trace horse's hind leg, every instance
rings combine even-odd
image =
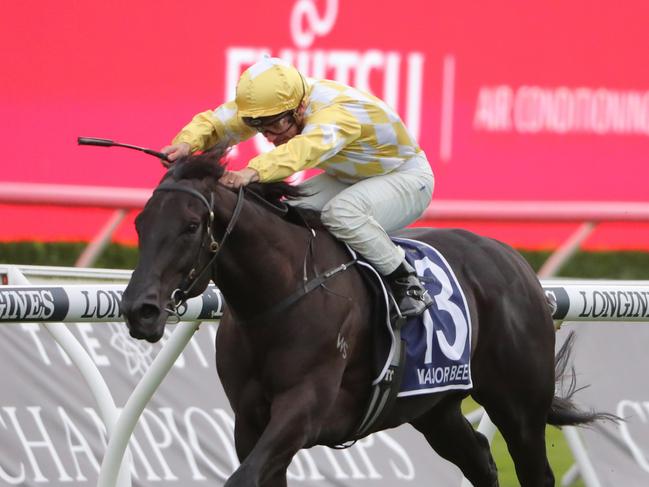
[[[471,482],[474,487],[498,487],[497,469],[492,457],[487,439],[473,428],[463,415],[460,408],[461,398],[453,397],[444,401],[422,416],[411,422],[414,427],[423,434],[429,443],[439,455],[459,467],[465,477]]]
[[[518,413],[505,413],[501,408],[496,411],[485,404],[485,408],[491,419],[498,428],[504,438],[513,461],[521,487],[554,487],[555,479],[547,458],[545,439],[545,421],[541,418]]]
[[[500,341],[498,349],[500,354],[490,354],[487,360],[474,360],[474,389],[472,396],[482,405],[503,436],[513,461],[521,487],[554,487],[554,477],[547,459],[545,443],[545,427],[554,392],[554,374],[553,335],[530,337],[526,340],[507,342],[507,337],[494,335]],[[529,329],[548,330],[546,334],[554,333],[550,325],[544,329],[545,324],[520,320]]]

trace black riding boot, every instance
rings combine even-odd
[[[386,277],[390,286],[402,315],[407,317],[420,315],[422,313],[433,304],[433,300],[421,283],[414,268],[404,260],[397,269]]]

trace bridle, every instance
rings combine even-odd
[[[243,206],[244,196],[244,188],[240,187],[237,197],[237,201],[230,220],[220,241],[215,240],[213,231],[214,221],[214,193],[210,191],[210,201],[201,193],[194,189],[172,183],[163,183],[154,190],[154,193],[158,191],[176,191],[186,193],[200,200],[208,210],[206,229],[206,233],[201,240],[201,246],[198,252],[196,261],[189,272],[187,276],[181,283],[180,287],[176,288],[171,294],[171,301],[173,309],[165,309],[179,320],[180,320],[178,309],[187,301],[187,297],[194,286],[212,266],[215,262],[227,240],[234,228],[241,212]],[[206,242],[209,242],[208,248],[212,256],[205,266],[197,273],[197,269],[199,265],[202,251],[205,246]]]
[[[154,193],[158,191],[177,191],[186,193],[200,200],[208,211],[206,234],[202,239],[196,262],[178,288],[171,293],[171,305],[174,309],[164,308],[167,312],[175,317],[176,323],[180,321],[179,308],[186,303],[188,295],[194,286],[215,263],[229,236],[232,232],[239,218],[244,203],[244,186],[240,187],[237,196],[237,201],[231,217],[220,241],[216,241],[213,234],[214,218],[213,206],[214,202],[214,193],[210,191],[210,201],[201,193],[197,190],[173,183],[163,183],[155,189]],[[324,286],[324,283],[339,273],[344,271],[357,262],[356,256],[350,261],[330,269],[309,279],[307,275],[307,260],[309,253],[305,254],[303,282],[294,292],[270,308],[251,319],[245,320],[237,320],[242,324],[253,324],[278,313],[318,287]],[[279,207],[269,202],[253,191],[247,193],[253,196],[261,203],[274,212],[283,215],[288,211],[286,206]],[[209,250],[212,256],[205,266],[196,274],[202,250],[209,239]],[[309,242],[309,252],[311,252],[316,233],[311,228],[312,238]]]

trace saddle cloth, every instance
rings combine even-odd
[[[433,305],[420,316],[408,319],[401,329],[401,339],[406,345],[404,369],[398,396],[418,395],[457,389],[468,389],[472,387],[470,364],[471,344],[471,320],[465,297],[456,277],[444,257],[432,246],[414,240],[392,237],[395,243],[404,249],[408,262],[414,267],[434,301]],[[359,258],[359,263],[371,288],[375,290],[379,305],[379,326],[374,327],[374,364],[376,375],[373,386],[384,379],[397,346],[389,311],[396,305],[381,276],[366,262]]]

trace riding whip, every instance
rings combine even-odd
[[[171,162],[166,154],[146,148],[140,147],[133,145],[121,143],[108,139],[89,137],[78,137],[77,141],[79,145],[88,145],[108,147],[122,147],[137,150],[156,157],[165,161]]]

